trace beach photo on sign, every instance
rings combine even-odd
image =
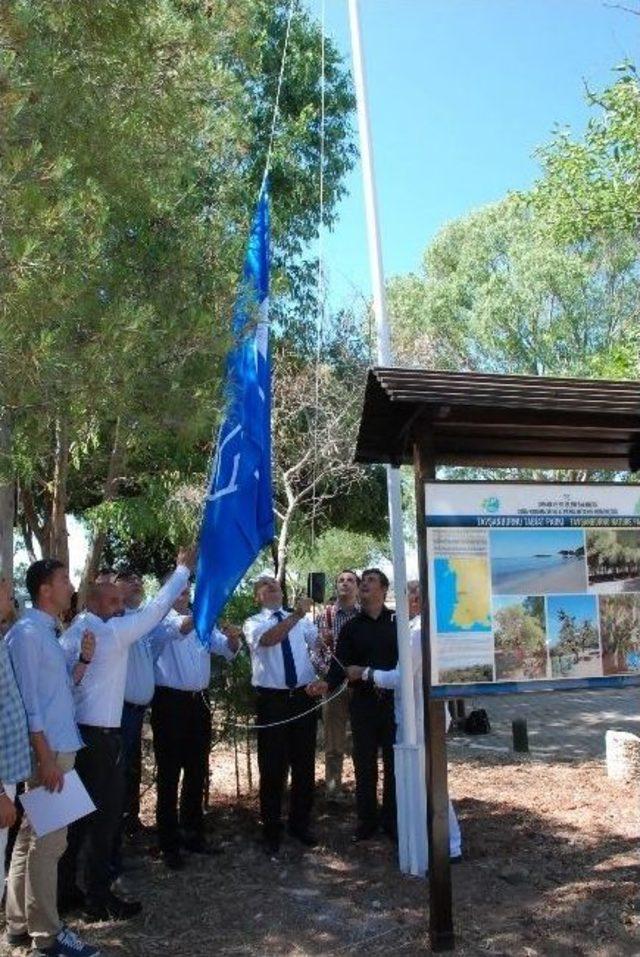
[[[598,607],[596,597],[591,595],[561,595],[547,597],[547,632],[552,678],[600,677],[602,672],[598,619]]]
[[[634,592],[640,592],[640,529],[599,529],[587,531],[586,538],[588,574],[590,591],[607,594]]]
[[[495,651],[495,672],[497,681],[528,680],[546,678],[548,671],[545,612],[545,602],[542,596],[505,596],[493,598],[493,620]]]
[[[491,632],[490,586],[490,574],[488,560],[482,557],[439,557],[434,560],[434,568],[436,619],[438,633],[473,632]]]
[[[438,636],[437,683],[444,684],[490,682],[494,681],[494,667],[493,644],[491,634],[462,635],[455,633]]]
[[[640,672],[640,594],[619,594],[607,596],[603,595],[598,596],[600,616],[600,628],[602,647],[603,671],[604,675],[611,675]]]
[[[582,530],[562,529],[515,529],[511,530],[491,530],[490,538],[491,573],[493,592],[498,595],[543,595],[557,593],[585,592],[587,588],[584,535]]]

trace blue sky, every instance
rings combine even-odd
[[[608,84],[614,76],[610,70],[626,56],[638,59],[639,20],[598,0],[361,0],[362,29],[369,83],[369,94],[386,276],[416,270],[426,245],[444,223],[532,183],[538,166],[531,156],[536,147],[548,141],[555,123],[583,130],[589,112],[584,101],[583,79],[594,89]],[[325,242],[330,301],[335,307],[370,291],[360,167],[349,177],[349,196],[342,202],[338,224]],[[350,60],[347,0],[325,0],[327,31]],[[303,0],[319,18],[322,0]]]
[[[597,600],[595,596],[585,595],[569,595],[567,596],[552,596],[547,598],[547,636],[549,644],[554,645],[558,640],[561,624],[556,613],[561,609],[571,616],[575,616],[579,626],[585,618],[597,626]]]
[[[553,555],[563,549],[574,550],[584,545],[584,534],[581,530],[563,529],[557,530],[551,529],[539,530],[520,529],[512,531],[492,530],[490,534],[490,551],[492,559],[501,558],[529,557],[540,554]]]

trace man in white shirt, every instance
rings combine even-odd
[[[416,731],[418,744],[424,743],[424,702],[422,680],[421,619],[421,599],[419,582],[415,580],[407,582],[407,590],[410,624],[410,635],[414,698],[416,713]],[[390,670],[369,669],[353,666],[347,667],[347,674],[350,681],[362,680],[371,682],[375,687],[394,691],[394,701],[397,731],[396,741],[403,741],[403,723],[400,673],[399,665]],[[449,834],[450,856],[453,861],[461,860],[461,834],[459,824],[450,800],[449,803]],[[419,816],[419,824],[425,826],[422,843],[425,853],[425,870],[429,869],[426,838],[426,788],[422,789],[421,796],[422,811]],[[448,730],[451,718],[445,704],[444,705]],[[424,783],[425,777],[423,772],[420,780]]]
[[[174,603],[172,610],[150,636],[155,662],[155,691],[152,710],[153,739],[157,770],[157,824],[159,843],[164,862],[172,871],[184,867],[181,847],[192,853],[210,854],[219,851],[215,846],[207,843],[204,836],[204,798],[208,772],[212,730],[209,691],[211,676],[211,655],[218,655],[230,662],[240,649],[238,629],[225,628],[226,634],[214,627],[205,648],[196,634],[190,612],[190,590],[187,586]],[[183,776],[179,801],[178,792],[181,770]]]
[[[254,585],[254,596],[262,610],[245,622],[244,632],[252,658],[252,684],[255,688],[257,701],[256,715],[260,782],[260,803],[265,849],[271,857],[279,852],[281,837],[281,803],[289,769],[291,769],[291,790],[289,806],[289,833],[305,845],[311,847],[318,845],[309,827],[315,781],[315,755],[318,710],[313,710],[316,700],[326,692],[327,684],[317,678],[310,656],[319,641],[316,626],[305,617],[311,607],[310,599],[299,599],[292,613],[282,608],[283,595],[280,584],[275,578],[263,576]]]
[[[85,869],[86,913],[89,920],[127,919],[141,911],[141,903],[122,900],[111,892],[111,855],[123,808],[125,782],[122,749],[121,723],[129,649],[132,644],[147,635],[165,616],[179,593],[184,589],[195,561],[195,549],[182,549],[178,555],[176,569],[156,597],[135,615],[123,616],[122,596],[115,583],[106,582],[92,585],[89,591],[86,611],[78,616],[61,639],[69,665],[77,659],[82,634],[88,630],[95,635],[95,654],[84,678],[74,689],[76,718],[85,746],[78,756],[77,769],[98,810],[70,827],[68,848],[61,862],[61,894],[68,906],[81,904],[82,898],[76,883],[77,860],[84,838],[88,844]]]

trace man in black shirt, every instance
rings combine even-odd
[[[345,676],[352,682],[353,692],[350,707],[356,787],[358,826],[354,835],[354,841],[368,840],[376,833],[379,823],[393,839],[397,835],[393,748],[395,737],[395,725],[393,692],[375,688],[372,679],[373,669],[392,669],[396,667],[398,656],[395,614],[384,605],[389,583],[387,576],[377,568],[363,571],[360,589],[361,611],[342,627],[328,678],[330,691],[338,686]],[[380,749],[383,757],[383,802],[380,816],[377,801],[378,755]],[[351,666],[359,666],[355,672],[350,672]]]

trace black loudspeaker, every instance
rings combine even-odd
[[[315,603],[320,604],[324,603],[326,586],[326,574],[322,572],[312,572],[308,574],[307,583],[307,596]]]

